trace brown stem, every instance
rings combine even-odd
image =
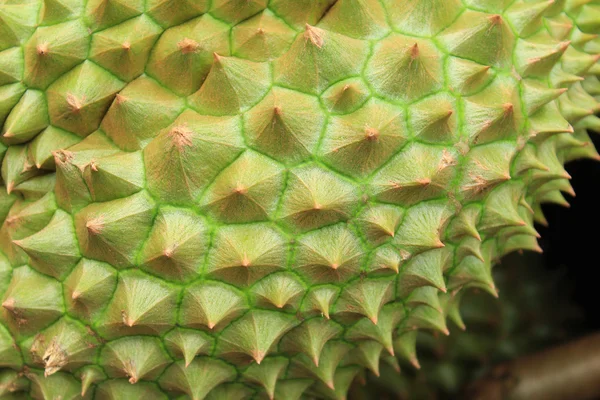
[[[533,355],[522,357],[494,368],[489,375],[476,381],[469,386],[465,399],[470,400],[587,400],[600,398],[600,332],[557,347],[549,349]]]

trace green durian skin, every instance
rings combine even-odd
[[[568,204],[564,195],[573,193],[564,163],[581,158],[600,159],[586,131],[600,131],[600,64],[600,0],[556,0],[0,0],[0,398],[67,399],[343,399],[353,383],[407,363],[418,366],[417,339],[422,333],[449,334],[449,320],[462,327],[461,302],[478,302],[461,293],[474,289],[498,296],[491,269],[504,255],[520,250],[540,251],[533,222],[545,223],[541,203]]]

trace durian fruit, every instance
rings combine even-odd
[[[418,329],[447,333],[446,317],[456,320],[460,290],[473,286],[496,294],[490,268],[499,258],[515,249],[538,250],[533,221],[545,221],[539,206],[544,202],[566,203],[561,192],[572,192],[563,163],[580,157],[599,158],[585,131],[600,129],[598,117],[600,0],[211,0],[0,0],[0,105],[2,176],[4,187],[0,196],[0,378],[3,397],[130,399],[344,398],[352,380],[365,369],[377,372],[381,361],[396,365],[399,357],[415,361],[413,338]]]
[[[495,269],[493,275],[500,294],[499,300],[478,289],[467,290],[462,293],[461,313],[464,325],[449,324],[450,336],[442,336],[423,331],[416,336],[416,344],[419,355],[419,369],[415,369],[405,362],[400,364],[404,372],[400,375],[390,365],[382,365],[379,377],[371,373],[363,374],[364,381],[355,380],[350,392],[350,400],[385,398],[423,400],[460,398],[468,384],[500,363],[537,352],[572,339],[584,333],[583,324],[585,317],[580,307],[570,298],[573,282],[566,278],[566,270],[548,271],[534,253],[520,256],[514,253],[504,259],[501,266]]]

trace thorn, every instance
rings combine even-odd
[[[184,54],[195,53],[200,47],[199,43],[193,40],[188,38],[184,38],[184,39],[177,43],[177,45],[179,48],[182,54]]]
[[[14,182],[10,181],[11,182],[8,182],[6,186],[7,194],[11,194],[12,190],[13,192],[14,186]]]
[[[421,369],[421,366],[417,358],[416,357],[412,357],[409,361],[416,369]]]
[[[492,14],[489,18],[489,19],[493,26],[501,24],[503,21],[501,15],[497,14],[493,15]]]
[[[313,358],[313,360],[312,360],[315,366],[318,367],[319,365],[319,358],[316,354]]]
[[[47,43],[40,43],[42,44],[38,44],[36,48],[36,51],[39,56],[43,56],[48,54],[49,52],[49,48]]]
[[[372,316],[368,318],[372,321],[372,323],[375,325],[377,325],[378,321],[378,316]]]
[[[260,351],[256,350],[254,351],[253,351],[252,355],[257,364],[260,365],[260,364],[266,355],[264,351]]]
[[[413,60],[417,58],[418,58],[419,54],[420,53],[419,48],[417,43],[415,43],[411,48],[411,57]]]
[[[15,308],[15,302],[14,298],[8,298],[2,303],[2,307],[6,309],[7,311],[14,312]]]
[[[316,29],[312,26],[306,23],[305,28],[305,33],[304,35],[305,39],[310,40],[311,43],[320,49],[323,46],[324,42],[323,38]]]
[[[329,381],[325,383],[327,387],[331,389],[331,390],[335,390],[335,386],[333,381]]]
[[[122,49],[126,51],[129,51],[131,49],[131,45],[129,41],[125,41],[122,45]]]
[[[444,327],[443,331],[442,329],[441,332],[442,333],[446,336],[449,336],[450,334],[450,333],[447,327]]]
[[[337,263],[333,263],[329,266],[334,270],[337,270],[339,268],[339,264]]]
[[[379,137],[379,132],[377,129],[368,127],[365,131],[365,136],[366,140],[371,141],[376,141]]]
[[[72,296],[71,294],[71,299],[75,301],[81,296],[81,292],[77,291],[73,291]]]
[[[393,348],[393,346],[391,346],[387,348],[386,349],[390,355],[394,357],[395,356],[395,352]]]
[[[2,135],[6,138],[10,138],[14,137],[14,134],[12,132],[8,131],[7,131]]]
[[[211,331],[216,325],[214,322],[210,322],[210,320],[207,324],[208,327]]]

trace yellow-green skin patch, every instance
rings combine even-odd
[[[278,398],[344,398],[352,379],[368,370],[378,375],[380,360],[397,368],[399,357],[418,365],[414,349],[416,329],[448,332],[447,317],[460,325],[458,292],[470,286],[496,293],[490,269],[501,256],[515,250],[539,251],[533,221],[545,222],[539,206],[542,202],[567,203],[561,192],[572,193],[563,163],[576,158],[599,158],[585,131],[600,129],[599,106],[600,1],[376,0],[0,0],[0,155],[3,186],[0,201],[0,398],[27,395],[37,399],[161,399],[172,398],[209,399]]]

